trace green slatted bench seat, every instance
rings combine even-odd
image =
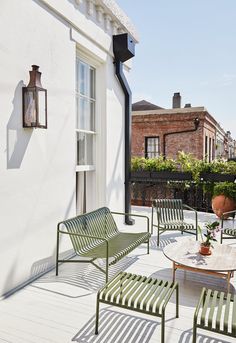
[[[153,228],[156,227],[157,229],[157,244],[159,247],[160,236],[163,232],[168,231],[179,230],[183,235],[183,232],[196,235],[196,241],[198,233],[197,230],[198,222],[198,218],[197,211],[187,205],[183,204],[181,199],[155,199],[152,203],[151,231],[153,234]],[[195,212],[195,222],[194,224],[186,222],[184,218],[184,214],[183,209],[185,208]],[[154,211],[157,215],[157,226],[154,222]]]
[[[195,311],[193,325],[193,343],[196,343],[197,328],[199,328],[221,334],[229,336],[236,338],[236,296],[229,293],[220,292],[209,289],[203,288],[198,304]]]
[[[58,275],[58,264],[61,262],[82,262],[91,263],[101,271],[106,274],[106,283],[108,280],[108,267],[114,264],[128,254],[142,243],[147,243],[147,253],[149,253],[149,241],[150,237],[149,228],[149,219],[147,216],[135,214],[128,214],[117,212],[112,212],[105,206],[94,211],[80,215],[76,217],[58,223],[57,228],[57,239],[56,262],[56,275]],[[127,232],[120,232],[113,217],[113,214],[120,215],[126,215],[145,218],[146,222],[146,232],[129,233]],[[78,256],[87,259],[73,260],[63,260],[59,259],[59,243],[61,234],[64,235],[69,235],[75,252]],[[106,268],[105,270],[93,262],[99,258],[104,258],[106,261]]]
[[[99,318],[99,304],[103,303],[151,315],[161,317],[161,342],[164,343],[165,337],[165,308],[174,291],[176,292],[176,319],[179,315],[179,293],[178,284],[174,282],[160,280],[150,277],[143,276],[125,272],[121,272],[116,276],[100,290],[97,294],[96,321],[95,334],[98,334]]]

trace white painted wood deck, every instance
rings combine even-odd
[[[90,343],[149,343],[160,342],[161,333],[160,328],[160,318],[145,315],[109,306],[101,305],[99,335],[94,336],[96,292],[104,283],[104,275],[90,264],[64,264],[59,267],[59,276],[55,277],[55,270],[51,271],[6,299],[0,301],[0,342],[23,343],[67,343],[71,342]],[[180,286],[180,318],[175,319],[175,296],[171,299],[166,309],[166,343],[187,343],[192,342],[192,324],[194,310],[203,286],[218,290],[226,290],[226,281],[218,278],[190,272],[177,271],[176,278]],[[161,235],[160,249],[156,245],[156,233],[152,236],[151,243],[150,255],[146,255],[146,245],[142,245],[110,269],[110,277],[121,270],[171,280],[172,276],[172,263],[162,254],[162,248],[167,244],[183,238],[180,233],[168,233]],[[205,331],[198,330],[198,343],[235,342],[235,339]],[[216,219],[214,215],[206,214],[199,214],[200,222]],[[150,209],[134,207],[134,212],[150,215]],[[231,292],[235,293],[236,277],[231,282]],[[236,247],[236,240],[227,240],[223,244],[229,244]],[[192,213],[187,212],[187,216],[190,221]],[[142,222],[136,221],[136,227]],[[133,230],[133,227],[128,227],[128,230]]]

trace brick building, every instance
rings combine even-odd
[[[180,93],[174,93],[173,100],[173,109],[165,109],[143,100],[132,105],[132,156],[158,157],[161,154],[174,159],[177,155],[178,151],[183,151],[187,153],[192,153],[196,158],[201,159],[206,158],[209,162],[216,157],[220,156],[224,158],[228,158],[228,150],[227,143],[229,140],[226,133],[204,107],[192,107],[187,103],[184,108],[181,108],[181,98]]]

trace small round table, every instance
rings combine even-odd
[[[226,245],[215,243],[212,249],[212,254],[208,256],[204,256],[199,253],[200,242],[195,241],[190,238],[184,238],[179,241],[168,245],[163,249],[163,252],[166,257],[173,262],[173,282],[175,279],[175,272],[177,269],[188,270],[194,272],[204,273],[209,275],[213,275],[227,280],[227,287],[228,293],[230,288],[230,278],[234,276],[234,272],[236,269],[236,248]]]

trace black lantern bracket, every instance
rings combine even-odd
[[[41,72],[39,72],[39,66],[35,65],[32,65],[32,69],[33,70],[29,71],[30,76],[30,80],[27,86],[22,88],[22,98],[23,102],[22,106],[23,122],[23,128],[42,128],[47,129],[47,90],[42,87],[41,80]]]

